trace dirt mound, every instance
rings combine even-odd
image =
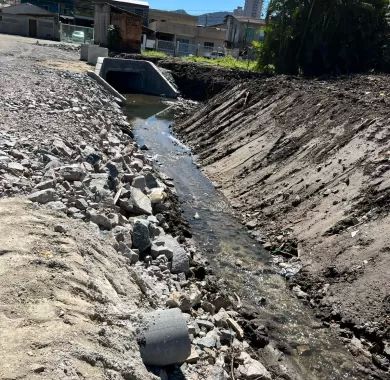
[[[75,378],[98,379],[116,378],[135,379],[150,379],[154,377],[147,372],[139,356],[137,344],[131,334],[133,330],[132,322],[136,317],[134,310],[139,310],[143,303],[141,291],[134,281],[134,273],[125,257],[117,254],[110,239],[103,240],[83,223],[40,209],[27,201],[7,198],[0,201],[0,241],[1,245],[0,262],[0,354],[2,358],[0,369],[0,379],[28,378],[63,379]],[[65,233],[55,232],[60,227]]]
[[[347,342],[352,342],[351,349],[367,351],[377,367],[387,370],[389,365],[389,317],[390,251],[389,218],[390,177],[389,108],[390,81],[388,76],[356,76],[335,80],[307,80],[279,77],[242,83],[221,93],[187,120],[177,125],[176,129],[198,154],[208,176],[219,184],[254,235],[275,253],[287,257],[299,256],[304,268],[294,281],[310,294],[312,305],[318,308],[320,314],[327,322],[341,322],[342,326],[352,328],[353,333],[345,333]],[[361,341],[353,346],[353,334]]]

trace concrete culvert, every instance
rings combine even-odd
[[[187,325],[183,315],[179,308],[174,309],[160,310],[146,314],[143,318],[141,330],[138,339],[142,359],[145,365],[162,366],[166,366],[183,362],[189,357],[191,350],[191,343]]]

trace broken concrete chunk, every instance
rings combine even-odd
[[[235,320],[231,318],[227,318],[227,320],[226,320],[229,326],[234,330],[237,335],[238,339],[242,340],[244,337],[244,332],[243,330]]]
[[[142,214],[151,215],[152,213],[152,205],[150,200],[141,190],[132,187],[131,190],[131,200],[133,205],[134,211],[134,213],[138,214]]]
[[[152,203],[155,204],[162,203],[166,198],[166,194],[163,188],[155,188],[150,192],[149,197]]]
[[[39,191],[38,191],[31,194],[27,197],[30,201],[35,202],[42,204],[44,204],[57,200],[57,196],[55,191],[52,189],[47,189]]]

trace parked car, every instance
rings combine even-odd
[[[72,41],[75,42],[79,42],[84,43],[85,41],[85,33],[82,31],[74,31],[72,34]]]
[[[208,51],[210,52],[206,52],[202,55],[206,58],[214,59],[217,58],[225,57],[225,53],[220,51],[211,51],[213,52]]]

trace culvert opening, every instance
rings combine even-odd
[[[122,93],[145,93],[144,82],[143,77],[141,73],[134,72],[118,71],[108,71],[106,75],[106,81],[118,91]]]

